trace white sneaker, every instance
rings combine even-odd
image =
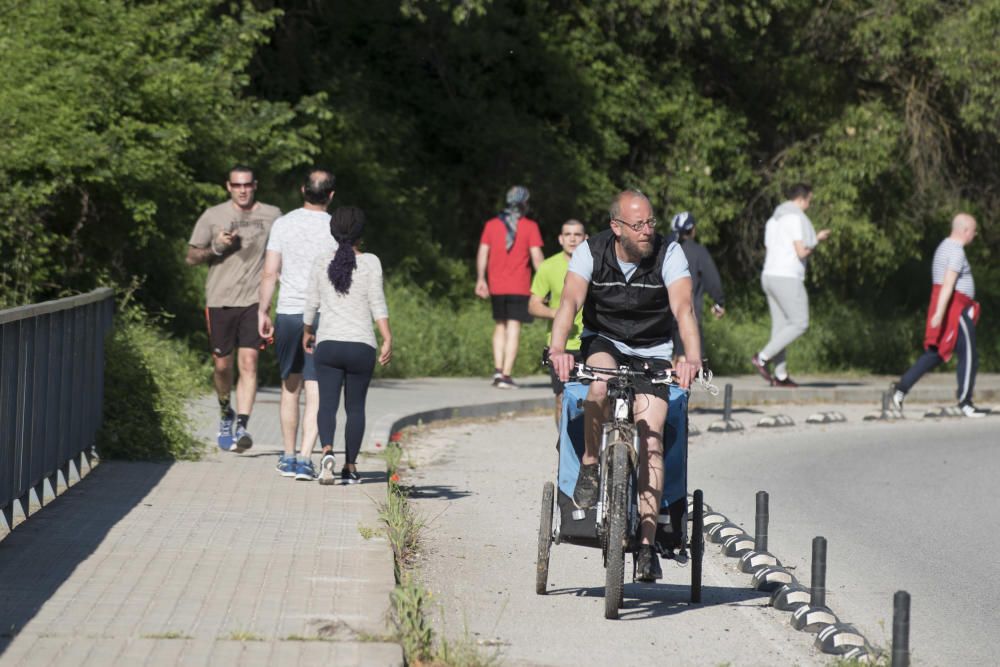
[[[903,408],[903,402],[906,395],[903,391],[899,390],[895,390],[891,398],[891,404],[892,408],[902,414]]]
[[[959,408],[965,417],[972,418],[981,418],[986,417],[988,413],[977,408],[970,402],[962,404],[960,404]]]
[[[335,484],[336,481],[334,476],[335,462],[335,457],[331,452],[322,457],[320,465],[319,484],[324,485],[330,485]]]

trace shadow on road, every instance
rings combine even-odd
[[[422,485],[409,487],[409,497],[412,499],[443,499],[452,500],[464,498],[472,495],[470,491],[464,490],[456,490],[454,486],[434,485]]]
[[[146,497],[168,471],[172,463],[129,463],[112,461],[103,462],[82,479],[20,525],[0,542],[0,615],[3,625],[0,629],[0,657],[19,632],[23,629],[71,575],[77,567],[95,552],[111,529]]]
[[[690,604],[690,587],[686,584],[656,584],[626,583],[624,587],[624,606],[619,613],[622,620],[654,618],[673,615],[704,606],[725,605],[741,605],[769,599],[769,595],[752,589],[702,586],[702,603],[695,605]],[[563,595],[603,598],[605,590],[603,586],[553,589],[547,592],[548,596]]]

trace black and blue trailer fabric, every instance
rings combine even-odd
[[[687,485],[688,392],[671,385],[667,419],[664,428],[664,458],[665,480],[656,540],[662,551],[682,547],[686,539]],[[572,499],[585,446],[583,404],[587,394],[587,386],[577,382],[566,383],[563,395],[560,437],[557,503],[560,511],[560,539],[599,546],[596,530],[596,509],[590,508],[583,519],[573,520],[572,513],[576,508]]]

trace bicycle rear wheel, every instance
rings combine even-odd
[[[606,487],[608,491],[607,506],[607,522],[605,548],[606,581],[605,588],[605,619],[617,619],[623,602],[624,570],[624,557],[627,535],[627,491],[629,471],[628,445],[622,441],[610,444],[610,463]]]
[[[547,593],[547,580],[551,545],[553,540],[552,532],[554,504],[554,483],[546,482],[543,487],[540,524],[538,538],[538,552],[536,566],[536,594],[543,595]]]

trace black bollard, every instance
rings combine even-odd
[[[732,406],[732,398],[733,388],[732,384],[727,383],[725,386],[724,401],[724,408],[723,421],[728,422],[731,420]]]
[[[910,663],[909,646],[910,595],[905,591],[897,591],[894,596],[893,631],[891,667],[908,667]]]
[[[825,538],[819,535],[813,539],[812,550],[811,591],[809,604],[797,608],[791,618],[791,625],[797,630],[811,632],[819,632],[830,625],[836,624],[840,621],[835,614],[825,604],[826,585],[825,587],[827,544]]]
[[[767,491],[758,491],[756,495],[756,512],[755,531],[754,550],[758,552],[763,552],[767,551],[769,510],[768,506],[769,502],[769,497]]]
[[[740,570],[751,574],[764,567],[782,565],[774,556],[767,551],[769,511],[769,497],[767,491],[757,491],[756,499],[755,533],[753,547],[740,554]]]
[[[692,532],[691,537],[692,567],[691,592],[691,603],[701,603],[702,565],[704,550],[703,519],[703,493],[701,489],[696,489],[693,494]]]
[[[813,542],[812,550],[811,589],[810,605],[814,607],[826,607],[825,598],[826,590],[825,586],[827,543],[824,537],[820,536],[815,536]]]

